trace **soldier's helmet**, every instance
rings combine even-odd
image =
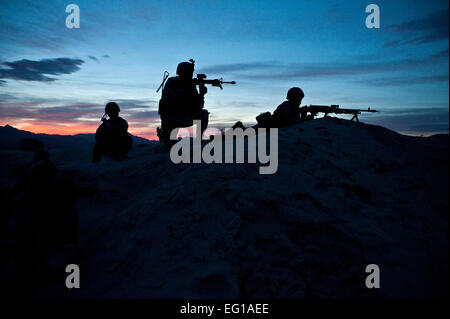
[[[301,89],[297,87],[292,87],[294,88],[290,88],[287,93],[287,100],[291,100],[289,101],[295,100],[299,100],[303,99],[304,95],[304,93]]]
[[[188,76],[192,77],[194,70],[194,64],[190,62],[180,62],[177,67],[176,74],[180,76]]]
[[[119,105],[117,103],[113,102],[110,102],[106,104],[105,108],[105,112],[108,116],[112,117],[110,116],[118,115],[118,114],[120,111]]]

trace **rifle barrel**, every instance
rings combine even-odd
[[[311,106],[306,106],[307,111],[312,111],[324,113],[338,113],[336,114],[342,113],[373,112],[379,112],[376,110],[372,110],[370,107],[366,109],[349,109],[339,108],[339,105],[309,105]]]
[[[372,110],[369,108],[367,109],[340,109],[340,110],[348,112],[379,112],[376,110]]]
[[[195,85],[199,85],[204,84],[202,85],[207,85],[207,84],[215,86],[219,86],[222,84],[236,84],[236,82],[234,81],[224,81],[221,79],[194,79],[194,83]]]

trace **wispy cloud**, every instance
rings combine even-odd
[[[138,121],[145,121],[152,120],[150,121],[159,120],[159,116],[157,111],[142,111],[140,112],[136,112],[129,114],[127,118],[131,120]]]
[[[88,56],[88,58],[96,62],[100,62],[99,61],[95,56],[90,56],[92,55]]]
[[[147,99],[149,100],[129,99],[112,99],[111,101],[118,103],[121,109],[154,109],[156,106],[158,102],[155,100]]]
[[[80,65],[84,63],[84,61],[80,59],[60,58],[56,58],[54,59],[44,59],[37,61],[24,59],[11,62],[2,62],[0,68],[0,79],[9,79],[31,81],[39,81],[48,82],[55,81],[56,79],[47,75],[56,75],[69,74],[80,70]]]
[[[212,66],[201,68],[198,71],[201,73],[208,73],[217,74],[228,73],[236,71],[260,70],[273,68],[278,66],[280,64],[275,61],[273,62],[258,62],[246,63],[224,64],[212,65]]]
[[[87,102],[67,102],[48,99],[42,99],[29,96],[19,96],[12,94],[4,93],[0,95],[0,124],[18,125],[36,132],[51,132],[61,134],[70,134],[91,132],[95,132],[96,127],[100,124],[100,119],[104,112],[105,103]],[[129,122],[130,132],[149,138],[154,138],[155,133],[153,128],[159,121],[159,116],[156,110],[152,100],[123,99],[113,99],[120,105],[121,111],[121,115]]]
[[[37,50],[44,49],[51,52],[54,52],[63,48],[74,41],[78,41],[86,42],[89,38],[88,32],[90,27],[83,24],[84,32],[73,32],[65,27],[64,23],[65,19],[65,6],[61,4],[49,5],[43,2],[24,0],[19,2],[2,2],[1,5],[2,16],[0,20],[0,28],[2,31],[2,37],[8,47],[17,49],[18,46]]]
[[[157,8],[146,1],[138,1],[126,2],[116,5],[112,5],[107,1],[103,2],[82,1],[83,3],[75,2],[80,6],[81,24],[80,29],[68,29],[65,25],[65,20],[67,16],[65,9],[70,2],[66,3],[58,1],[51,5],[46,2],[27,0],[19,1],[0,1],[0,28],[5,47],[12,51],[16,50],[17,46],[39,50],[43,49],[50,52],[63,52],[75,43],[91,44],[95,42],[96,36],[109,37],[117,33],[136,28],[147,30],[154,25],[159,16]],[[110,22],[113,16],[114,23]]]
[[[364,122],[371,124],[376,124],[396,130],[396,131],[408,134],[425,134],[448,133],[449,127],[449,108],[404,108],[400,109],[383,110],[382,112],[369,117],[364,117]]]
[[[384,78],[365,80],[361,82],[373,86],[406,86],[410,85],[423,84],[440,83],[449,81],[449,74],[445,75],[441,75],[419,76],[411,77],[413,76],[407,76],[395,78],[388,79]]]
[[[419,67],[433,65],[448,59],[448,49],[420,58],[410,58],[382,61],[373,61],[343,62],[305,63],[299,63],[285,64],[278,62],[258,62],[246,63],[213,65],[202,69],[202,71],[207,72],[225,74],[238,74],[240,78],[245,78],[255,80],[262,79],[279,80],[297,78],[307,78],[348,75],[362,75],[378,73],[385,73],[396,72],[415,69]]]
[[[414,45],[430,43],[449,38],[449,11],[448,10],[441,10],[430,14],[424,18],[418,18],[397,24],[393,24],[385,27],[384,30],[390,32],[394,32],[402,37],[401,38],[384,43],[384,47],[392,47],[402,45]]]
[[[78,122],[80,118],[97,118],[102,111],[104,105],[92,104],[88,103],[70,104],[59,106],[50,107],[34,106],[25,106],[19,102],[14,102],[13,101],[0,103],[1,118],[6,119],[31,119],[39,121],[46,121],[54,123],[74,123]]]

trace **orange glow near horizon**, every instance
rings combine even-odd
[[[4,119],[0,119],[0,125],[2,126],[9,125],[13,127],[18,129],[28,131],[37,134],[41,133],[46,134],[66,135],[87,134],[95,134],[98,124],[96,123],[91,125],[87,124],[67,124],[55,125],[50,123],[31,121],[21,121],[13,120],[5,121]],[[145,138],[151,140],[158,140],[156,133],[156,129],[149,127],[137,127],[129,130],[130,133],[136,136]]]
[[[83,123],[69,123],[56,125],[52,123],[32,120],[20,120],[0,118],[0,126],[10,125],[11,126],[18,129],[28,131],[37,134],[41,133],[46,134],[66,135],[87,134],[95,134],[97,128],[99,124],[96,121],[91,124]],[[144,126],[134,126],[129,129],[130,134],[150,140],[157,141],[158,139],[156,132],[156,127]],[[420,136],[427,137],[436,134],[435,132],[425,132],[403,131],[398,131],[398,133],[411,136]],[[217,134],[217,130],[209,128],[206,131],[204,136],[207,136]],[[194,128],[190,127],[185,129],[185,132],[192,136]],[[179,134],[180,137],[187,134]]]
[[[45,134],[62,135],[91,134],[95,134],[99,124],[98,122],[86,123],[67,123],[55,124],[47,121],[31,120],[33,119],[27,120],[23,119],[21,120],[0,118],[0,125],[2,126],[9,125],[15,128],[31,132],[37,134],[41,133]],[[156,127],[146,126],[140,126],[135,124],[129,128],[129,133],[135,136],[141,137],[150,140],[158,140],[156,133]],[[185,136],[187,132],[191,137],[193,134],[193,127],[184,128],[184,132],[180,131],[179,136]],[[217,134],[217,129],[208,128],[205,133],[206,136]]]

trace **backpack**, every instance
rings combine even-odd
[[[271,128],[272,116],[270,112],[264,112],[266,113],[262,113],[256,117],[257,123],[258,123],[258,127],[265,128]]]

